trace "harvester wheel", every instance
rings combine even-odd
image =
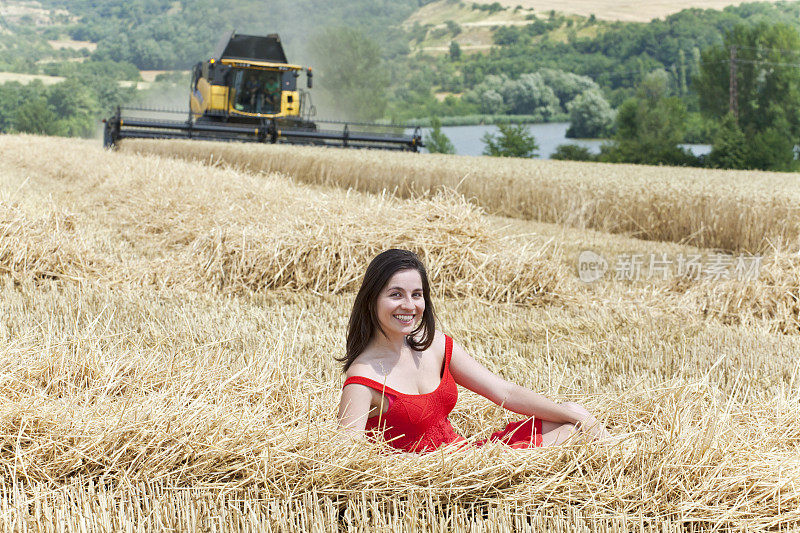
[[[115,140],[113,136],[112,131],[111,121],[107,120],[104,125],[103,142],[103,147],[107,149],[115,149],[116,145]]]

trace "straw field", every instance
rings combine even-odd
[[[509,217],[460,187],[411,188],[427,163],[433,176],[458,175],[457,161],[420,154],[380,154],[281,147],[245,147],[204,143],[125,144],[122,151],[106,152],[92,141],[0,135],[0,525],[9,531],[333,531],[620,531],[795,530],[800,528],[800,363],[800,269],[789,246],[767,253],[758,280],[663,279],[579,281],[575,268],[577,253],[586,248],[608,257],[625,252],[704,255],[716,252],[687,239],[642,239],[574,224]],[[440,326],[492,370],[556,399],[586,403],[623,441],[613,445],[584,444],[520,451],[498,445],[417,455],[389,453],[379,444],[352,444],[336,438],[335,415],[342,378],[334,356],[341,354],[352,294],[370,257],[388,246],[410,247],[426,258],[439,306]],[[464,436],[484,437],[515,416],[463,389],[451,421]],[[773,184],[774,199],[745,194],[740,211],[788,208],[789,181]],[[384,158],[388,169],[374,180],[395,179],[396,193],[365,187],[375,157]],[[597,165],[598,182],[625,200],[623,175],[602,177],[615,169]],[[592,167],[563,167],[559,179],[589,182]],[[642,169],[646,176],[663,173],[652,194],[670,189],[671,169]],[[472,158],[470,172],[494,180],[491,163]],[[791,242],[792,220],[770,233]],[[705,186],[684,181],[688,197]],[[292,149],[303,162],[290,168]],[[523,163],[509,162],[508,177]]]
[[[628,165],[456,156],[432,154],[422,158],[403,153],[336,151],[323,148],[229,144],[215,144],[212,151],[206,143],[179,142],[173,143],[139,140],[125,142],[123,150],[164,155],[226,166],[249,172],[281,172],[301,182],[377,193],[388,191],[401,197],[430,196],[444,188],[456,190],[488,213],[623,234],[647,240],[668,241],[721,250],[757,252],[800,246],[800,178],[799,174],[655,167]]]

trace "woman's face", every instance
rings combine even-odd
[[[412,269],[397,271],[389,280],[378,296],[376,304],[376,313],[380,324],[386,334],[390,336],[394,333],[398,334],[409,335],[421,319],[425,308],[425,303],[423,292],[422,280],[419,271]]]

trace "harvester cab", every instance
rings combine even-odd
[[[304,144],[327,146],[417,151],[423,145],[419,128],[415,128],[410,136],[403,125],[377,124],[314,120],[316,111],[311,102],[309,91],[298,88],[298,80],[305,71],[307,88],[312,89],[312,69],[289,63],[278,35],[254,36],[231,32],[221,40],[214,53],[207,61],[197,63],[192,71],[188,110],[163,110],[130,107],[118,108],[114,116],[105,120],[104,146],[111,147],[123,138],[182,138],[187,139]]]
[[[306,71],[307,87],[311,87],[312,69],[288,63],[279,36],[273,33],[264,37],[238,34],[232,32],[221,41],[214,54],[208,61],[199,63],[194,68],[192,74],[192,91],[190,97],[190,108],[196,119],[215,122],[259,123],[263,118],[284,119],[281,125],[308,127],[313,106],[301,107],[311,98],[308,93],[297,88],[300,72]],[[301,118],[303,111],[307,116]]]

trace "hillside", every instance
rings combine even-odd
[[[670,168],[598,165],[409,154],[389,154],[284,146],[249,146],[194,142],[125,142],[119,152],[104,151],[97,142],[0,134],[0,376],[0,468],[4,526],[40,531],[118,531],[127,529],[413,531],[567,531],[764,530],[799,526],[800,491],[797,361],[800,353],[797,175],[706,171],[690,176]],[[342,376],[334,356],[342,353],[348,314],[362,270],[373,255],[390,245],[411,248],[425,258],[442,328],[492,371],[556,399],[585,402],[622,440],[614,445],[578,444],[531,450],[513,450],[497,445],[417,455],[390,453],[379,443],[343,441],[333,429]],[[753,246],[769,233],[771,243],[785,237],[785,249],[766,249],[762,269],[751,279],[715,278],[713,273],[626,278],[617,267],[626,255],[702,258],[704,266],[718,255],[714,238]],[[463,388],[451,419],[458,432],[475,439],[518,417]],[[608,259],[610,270],[594,284],[579,280],[578,257],[587,248]],[[490,213],[520,196],[515,180],[537,185],[512,218]],[[650,233],[633,235],[623,226],[633,208],[635,224],[650,223]],[[556,213],[569,202],[571,217],[545,222],[530,219]],[[733,184],[726,197],[707,191],[716,181]],[[462,177],[468,199],[444,185]],[[659,235],[659,215],[674,219]],[[774,178],[782,181],[777,189],[757,185]]]
[[[655,18],[662,18],[685,9],[711,9],[720,10],[728,6],[741,5],[743,1],[717,0],[663,0],[642,2],[632,1],[602,0],[564,0],[556,3],[544,0],[499,0],[500,4],[508,8],[514,8],[519,5],[543,14],[553,9],[559,12],[578,15],[588,17],[593,15],[601,20],[636,22],[647,22]],[[766,0],[770,2],[777,2],[781,0]]]
[[[633,22],[644,23],[669,16],[688,9],[705,9],[718,10],[743,3],[720,0],[689,0],[677,2],[649,2],[645,3],[584,0],[561,2],[557,4],[535,0],[516,1],[509,0],[493,3],[478,3],[454,0],[437,0],[421,7],[404,21],[403,26],[410,30],[416,25],[430,28],[430,32],[423,41],[419,41],[414,49],[434,54],[448,52],[451,40],[457,42],[465,53],[485,52],[496,45],[493,35],[499,27],[527,26],[536,20],[552,20],[554,15],[565,16],[562,22],[545,33],[550,41],[565,42],[570,38],[593,38],[608,28],[608,24],[595,21],[614,22]],[[458,25],[459,29],[453,33],[454,25]],[[774,3],[778,0],[770,0],[763,3]]]

